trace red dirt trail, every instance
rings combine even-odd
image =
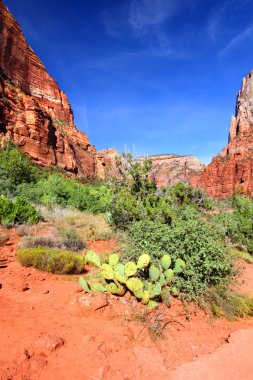
[[[144,379],[189,380],[253,380],[253,319],[230,322],[223,319],[213,320],[202,311],[191,308],[189,323],[185,318],[185,313],[179,301],[173,300],[172,308],[164,310],[162,306],[158,311],[149,314],[129,296],[120,299],[116,297],[98,294],[86,294],[80,290],[76,277],[58,276],[23,267],[15,259],[15,252],[19,239],[14,230],[10,230],[10,240],[0,250],[0,260],[6,260],[0,269],[0,380],[91,380],[140,380]],[[243,291],[250,292],[253,288],[253,265],[243,264],[245,268]],[[169,321],[157,340],[155,333]],[[104,249],[101,241],[95,248]]]

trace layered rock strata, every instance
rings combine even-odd
[[[199,161],[196,157],[192,156],[182,156],[170,154],[165,154],[161,155],[146,157],[152,160],[152,167],[151,176],[156,182],[158,186],[168,186],[173,185],[178,182],[184,182],[189,183],[191,180],[191,178],[199,175],[203,172],[205,165]]]
[[[237,96],[236,107],[236,115],[231,118],[229,133],[228,144],[218,156],[214,157],[212,161],[205,169],[202,175],[193,181],[195,185],[201,187],[208,192],[211,196],[222,197],[227,197],[237,192],[253,196],[253,69],[247,76],[243,78],[242,87]]]
[[[38,164],[46,166],[54,165],[78,175],[94,178],[96,174],[96,160],[94,156],[95,150],[85,134],[77,130],[74,122],[72,109],[64,92],[60,90],[58,85],[46,70],[43,64],[27,43],[20,27],[1,0],[0,1],[0,121],[0,135],[2,140],[10,139],[16,143],[22,151],[27,152]]]

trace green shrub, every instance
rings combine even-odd
[[[212,219],[212,223],[217,226],[223,238],[227,238],[230,242],[234,244],[241,245],[241,248],[248,250],[249,253],[253,254],[253,200],[249,198],[243,197],[233,196],[230,205],[231,209],[226,212],[221,213],[214,215]]]
[[[215,316],[220,317],[222,316],[230,320],[233,320],[237,318],[253,317],[253,298],[249,296],[237,293],[229,289],[224,288],[224,286],[216,286],[216,287],[209,289],[206,294],[206,299],[211,309],[211,311]]]
[[[117,163],[118,175],[113,177],[110,182],[112,194],[109,217],[109,221],[113,224],[122,229],[126,229],[133,222],[144,220],[150,220],[165,223],[170,225],[176,217],[177,211],[182,207],[190,204],[198,210],[203,209],[210,209],[212,204],[208,197],[200,190],[193,187],[193,186],[180,183],[168,188],[163,187],[158,189],[155,182],[150,180],[150,174],[152,163],[150,160],[137,161],[129,154],[125,154],[117,159]]]
[[[142,221],[134,223],[129,230],[128,248],[125,253],[125,259],[135,259],[143,252],[149,253],[154,261],[159,260],[164,253],[170,254],[172,258],[176,257],[185,261],[186,267],[183,274],[177,278],[176,285],[185,299],[190,300],[196,300],[204,296],[206,289],[211,286],[221,283],[230,283],[235,273],[233,267],[231,256],[227,252],[211,228],[204,222],[195,217],[189,218],[186,220],[180,219],[174,226],[170,226],[149,221]]]
[[[45,205],[51,207],[55,205],[59,205],[64,207],[71,206],[82,211],[86,210],[95,213],[103,213],[107,211],[109,207],[110,197],[110,191],[108,187],[103,185],[97,186],[98,187],[84,185],[74,180],[62,177],[60,174],[55,173],[45,178],[40,179],[36,184],[26,184],[26,183],[19,185],[16,192],[26,198],[36,203]]]
[[[17,224],[27,223],[31,224],[36,223],[40,220],[40,216],[33,206],[23,198],[17,197],[15,201],[10,200],[2,195],[0,198],[0,222],[1,224],[9,226]]]
[[[5,149],[0,149],[0,185],[1,193],[5,195],[13,195],[18,185],[24,183],[32,183],[36,182],[38,174],[38,169],[33,165],[31,163],[28,157],[12,144],[10,142]]]
[[[30,248],[19,250],[17,253],[17,258],[20,263],[24,266],[32,266],[40,270],[46,271],[59,274],[82,273],[84,266],[84,258],[70,251],[66,251],[61,249],[53,249],[42,247],[38,247],[36,248]]]

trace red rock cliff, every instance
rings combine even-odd
[[[55,165],[76,174],[92,178],[96,175],[94,152],[95,148],[91,146],[88,137],[83,133],[77,130],[73,120],[73,113],[65,93],[59,89],[58,85],[46,70],[43,64],[27,43],[20,27],[1,0],[0,1],[0,127],[0,135],[5,139],[12,139],[23,151],[28,153],[32,159],[45,166]]]
[[[170,154],[165,154],[161,155],[147,157],[152,160],[152,168],[151,175],[155,180],[158,186],[169,186],[181,181],[190,183],[192,176],[198,176],[203,172],[205,165],[199,161],[196,157],[192,156],[182,156]]]
[[[214,157],[212,161],[206,168],[200,178],[194,181],[195,184],[205,189],[211,196],[226,197],[238,191],[248,195],[253,196],[253,70],[247,76],[243,78],[242,87],[237,96],[236,109],[236,115],[231,118],[228,144],[218,156]]]

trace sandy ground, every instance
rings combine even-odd
[[[81,291],[75,276],[57,276],[21,266],[15,259],[15,250],[20,239],[14,230],[9,230],[10,239],[5,246],[0,248],[0,260],[7,260],[0,263],[4,267],[0,268],[0,380],[8,380],[73,380],[123,380],[162,379],[175,380],[212,380],[247,380],[253,379],[253,319],[229,322],[221,318],[217,320],[212,319],[203,312],[192,307],[190,311],[190,321],[186,321],[184,309],[178,300],[174,300],[171,309],[161,308],[157,311],[149,314],[128,295],[122,298],[98,294],[86,294]],[[241,289],[247,293],[253,290],[253,265],[244,264],[245,268]],[[101,251],[112,249],[109,242],[94,242],[93,248]],[[156,333],[161,333],[157,338]]]

